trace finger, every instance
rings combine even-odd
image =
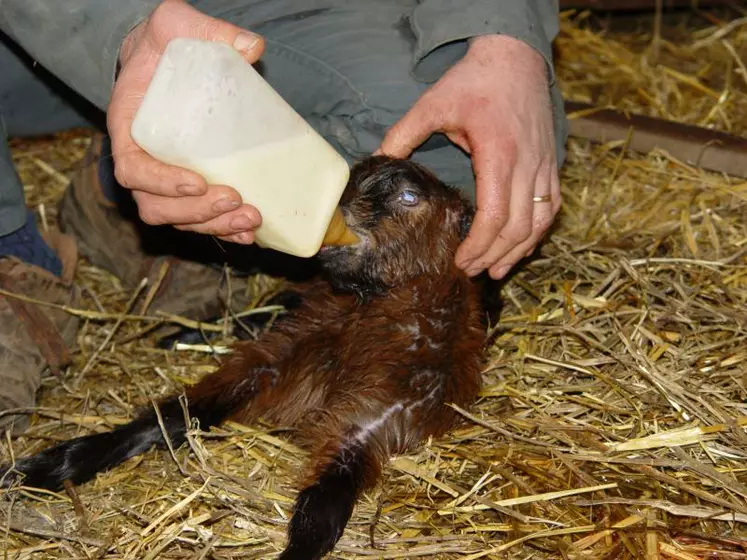
[[[138,206],[140,218],[148,225],[162,225],[166,224],[179,225],[205,223],[221,215],[242,208],[240,196],[232,189],[222,186],[211,186],[205,195],[198,197],[187,197],[179,198],[163,197],[140,191],[133,191],[133,196]],[[248,205],[244,210],[258,222],[260,221],[258,213],[255,208],[250,212]]]
[[[255,236],[254,232],[248,231],[250,232],[242,232],[242,233],[225,236],[218,236],[218,238],[224,241],[245,245],[249,245],[255,242]]]
[[[226,213],[205,222],[176,225],[177,229],[192,231],[198,233],[220,236],[232,236],[238,234],[251,232],[261,224],[261,218],[257,210],[248,205],[244,205],[234,210]]]
[[[153,12],[145,29],[139,28],[133,48],[128,48],[128,56],[113,91],[107,114],[107,124],[112,142],[112,150],[115,160],[115,175],[119,183],[128,188],[142,190],[159,196],[199,196],[205,193],[207,185],[200,175],[191,171],[162,163],[144,152],[132,139],[130,128],[157,66],[158,60],[171,39],[177,37],[185,37],[222,42],[233,45],[249,63],[253,63],[262,55],[265,41],[258,35],[242,29],[222,20],[205,15],[181,0],[167,0]]]
[[[207,191],[208,187],[204,178],[198,174],[182,168],[168,165],[150,156],[127,138],[115,137],[118,133],[115,127],[112,132],[112,154],[114,158],[114,173],[118,183],[128,189],[141,191],[154,195],[165,197],[190,197],[204,195]]]
[[[494,139],[494,132],[486,135],[477,135],[469,140],[472,148],[472,160],[476,183],[476,210],[472,225],[466,238],[456,252],[455,261],[460,268],[467,270],[475,260],[479,258],[489,250],[498,234],[508,221],[510,215],[511,185],[517,156],[516,145],[512,139]]]
[[[200,195],[205,193],[207,186],[204,179],[198,174],[188,170],[164,164],[145,153],[131,138],[130,128],[136,112],[142,101],[150,76],[146,79],[139,73],[142,68],[153,62],[147,51],[141,49],[132,55],[130,62],[122,71],[113,92],[107,113],[107,126],[110,136],[115,176],[118,182],[126,188],[143,190],[155,195],[170,196]]]
[[[443,123],[442,116],[430,104],[427,97],[422,97],[400,120],[388,130],[383,139],[381,145],[374,155],[382,154],[397,158],[406,158],[435,132],[439,131]]]
[[[171,39],[178,37],[190,38],[223,43],[232,45],[251,65],[261,57],[265,46],[265,42],[262,36],[236,26],[226,21],[206,15],[182,0],[166,0],[151,16],[149,24],[154,45],[159,52],[163,52]]]
[[[554,168],[550,168],[554,170],[540,174],[536,185],[535,196],[543,196],[550,193],[551,201],[536,203],[534,208],[532,234],[526,241],[520,244],[490,267],[489,273],[491,277],[497,280],[502,278],[522,259],[531,255],[550,228],[560,207],[560,200],[561,196],[558,175]]]
[[[474,276],[491,267],[505,255],[527,240],[531,236],[533,227],[534,204],[532,200],[539,170],[534,166],[525,164],[517,166],[512,183],[510,187],[511,193],[508,222],[496,235],[488,250],[475,260],[465,269],[468,275]]]

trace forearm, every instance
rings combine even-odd
[[[411,26],[417,41],[413,69],[416,77],[425,81],[434,81],[453,62],[466,51],[465,39],[490,34],[502,34],[522,40],[538,51],[545,60],[551,81],[555,80],[551,43],[559,31],[559,0],[421,0],[411,16]]]
[[[149,16],[162,0],[117,0],[109,2],[104,0],[0,0],[0,29],[44,67],[88,100],[103,110],[107,108],[114,81],[119,50],[124,38],[133,27]]]

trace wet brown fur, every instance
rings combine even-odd
[[[297,442],[311,452],[289,529],[289,544],[280,559],[318,559],[332,549],[341,535],[360,493],[375,484],[389,456],[411,450],[430,436],[439,437],[459,420],[449,402],[467,408],[478,395],[486,331],[479,287],[454,265],[454,255],[471,221],[471,209],[458,193],[412,162],[377,157],[356,165],[340,204],[346,220],[361,240],[356,246],[326,248],[318,255],[324,276],[293,288],[300,296],[301,305],[256,340],[240,342],[218,371],[185,390],[191,416],[198,419],[204,430],[229,418],[248,423],[262,417],[271,422],[295,428]],[[65,479],[79,483],[164,441],[154,413],[148,410],[134,421],[111,432],[77,438],[18,462],[14,469],[27,477],[27,484],[57,489]],[[159,403],[164,427],[175,445],[184,441],[185,424],[177,396]]]
[[[456,414],[446,403],[469,406],[479,391],[485,329],[478,289],[454,263],[454,253],[463,236],[462,217],[469,211],[455,191],[447,190],[432,175],[411,163],[375,159],[357,168],[342,202],[346,220],[367,245],[362,252],[350,248],[330,249],[329,261],[345,254],[354,267],[365,266],[366,255],[374,253],[373,294],[358,282],[332,287],[325,278],[297,287],[304,303],[258,341],[240,342],[220,370],[186,392],[189,400],[222,400],[230,392],[247,383],[257,383],[255,397],[231,417],[243,423],[262,417],[273,423],[298,428],[298,444],[314,452],[310,468],[301,481],[301,488],[313,483],[346,441],[399,402],[411,412],[395,411],[378,432],[370,434],[374,463],[381,466],[390,454],[408,451],[429,436],[440,436],[454,425]],[[375,202],[359,195],[381,178],[381,167],[399,169],[404,166],[431,195],[427,203],[404,215],[376,215]],[[378,466],[366,480],[366,488],[378,477]],[[330,270],[330,276],[348,269]]]

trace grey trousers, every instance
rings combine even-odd
[[[7,137],[29,137],[53,133],[75,127],[93,125],[92,114],[95,110],[89,108],[61,83],[30,60],[3,36],[0,40],[0,235],[10,233],[23,226],[27,218],[27,214],[22,184],[13,164],[7,142]]]
[[[409,29],[402,21],[417,0],[387,3],[339,1],[323,3],[325,7],[314,7],[315,2],[305,0],[189,0],[200,11],[262,34],[268,44],[258,68],[270,84],[324,137],[351,163],[377,149],[386,130],[400,119],[429,85],[414,79],[410,70],[415,45]],[[0,236],[22,226],[26,218],[22,186],[10,159],[5,136],[29,136],[94,124],[85,102],[76,103],[75,95],[43,71],[22,60],[6,43],[0,43],[0,120],[4,121],[0,142]],[[474,201],[474,178],[469,157],[439,133],[421,146],[412,157],[432,169],[444,182],[460,186]],[[559,90],[553,85],[552,89],[559,166],[564,160],[567,128]],[[460,58],[466,51],[466,42],[460,42],[443,49],[444,67]]]

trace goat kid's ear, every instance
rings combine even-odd
[[[469,232],[475,216],[475,210],[473,205],[469,201],[462,199],[461,204],[461,208],[459,226],[460,240],[464,242]]]

